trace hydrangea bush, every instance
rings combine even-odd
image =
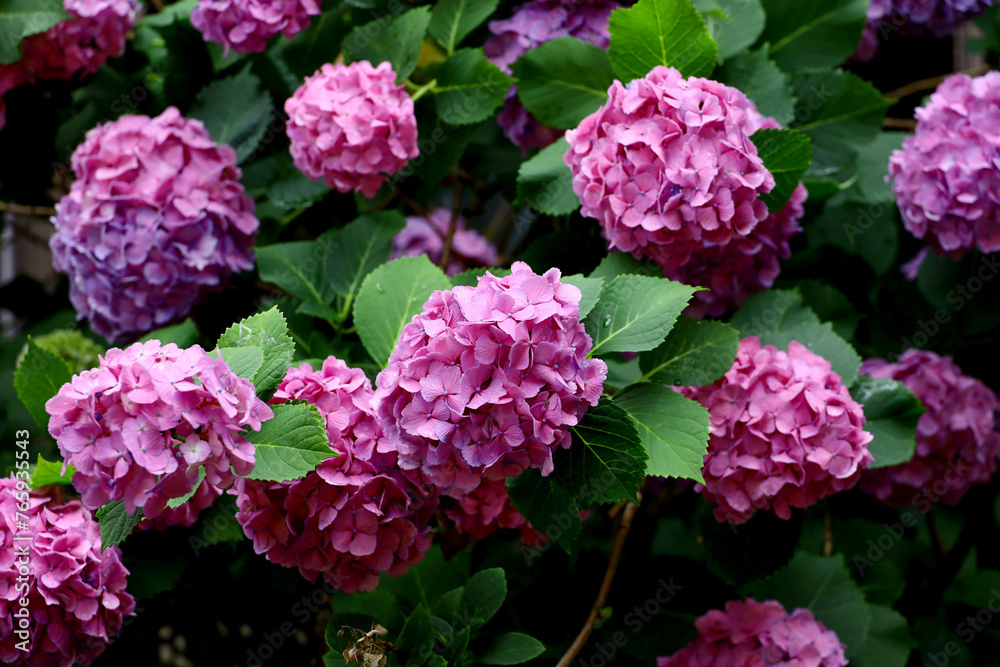
[[[998,221],[1000,8],[987,1],[597,0],[349,0],[0,0],[0,328],[0,421],[7,446],[0,448],[0,663],[26,667],[142,665],[453,667],[472,665],[902,667],[992,665],[997,657],[986,614],[997,608],[998,404]]]

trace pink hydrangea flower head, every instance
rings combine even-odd
[[[508,74],[512,74],[510,66],[525,53],[550,40],[567,37],[577,38],[604,49],[608,48],[610,40],[609,19],[612,10],[621,6],[616,0],[585,0],[581,2],[571,2],[567,0],[533,0],[516,8],[512,16],[507,19],[490,22],[489,29],[493,35],[483,46],[488,59]],[[516,97],[516,86],[511,86],[498,120],[505,134],[512,143],[527,150],[547,146],[563,135],[563,131],[544,126],[527,111]]]
[[[130,514],[139,506],[145,516],[155,520],[166,508],[167,500],[187,496],[199,479],[199,468],[205,468],[205,482],[222,490],[231,486],[237,476],[248,475],[255,463],[255,447],[242,436],[245,429],[259,430],[262,422],[273,417],[273,411],[257,397],[253,383],[232,373],[225,362],[209,357],[199,345],[186,349],[153,340],[123,349],[113,348],[102,357],[98,367],[73,376],[45,406],[50,417],[49,430],[66,462],[78,469],[72,480],[87,508],[95,510],[108,502],[122,500]]]
[[[873,459],[867,447],[873,436],[864,430],[865,415],[827,361],[796,341],[792,341],[787,352],[763,345],[754,335],[740,341],[737,357],[729,371],[716,383],[703,387],[684,387],[681,392],[702,404],[710,412],[710,437],[702,471],[706,484],[700,489],[704,497],[714,504],[717,520],[743,524],[757,510],[773,509],[776,515],[787,520],[793,507],[807,508],[826,496],[855,486],[862,471]]]
[[[355,191],[371,198],[386,180],[386,176],[396,173],[419,154],[413,101],[402,86],[395,83],[396,75],[388,61],[373,67],[367,60],[348,64],[326,64],[305,82],[285,103],[285,110],[289,117],[285,128],[292,143],[290,149],[296,166],[313,180],[324,179],[327,185],[344,193]]]
[[[890,506],[913,505],[923,496],[948,504],[956,504],[973,485],[987,483],[997,469],[1000,458],[1000,434],[996,429],[1000,422],[1000,399],[982,381],[964,374],[950,357],[942,357],[932,352],[909,349],[894,364],[881,359],[868,359],[861,365],[860,372],[872,377],[896,379],[907,386],[926,409],[918,421],[915,454],[910,461],[897,465],[864,471],[859,487]]]
[[[909,35],[917,35],[929,30],[939,37],[946,37],[960,24],[981,14],[993,4],[993,0],[871,0],[867,13],[867,21],[859,47],[854,55],[854,59],[860,61],[871,60],[876,54],[881,40],[896,32]]]
[[[432,263],[438,264],[441,260],[452,214],[450,208],[440,207],[425,216],[411,216],[406,218],[406,226],[394,238],[391,259],[426,255]],[[460,215],[457,219],[446,273],[450,276],[460,273],[470,268],[495,266],[499,260],[496,247],[484,237],[474,230],[467,229],[465,221]]]
[[[23,59],[19,62],[29,76],[24,82],[29,82],[35,79],[70,79],[79,73],[93,74],[111,57],[116,57],[124,54],[127,34],[131,31],[140,6],[138,0],[65,0],[64,7],[74,18],[61,22],[44,32],[29,36],[22,43]]]
[[[468,492],[454,491],[449,497],[451,502],[442,505],[442,513],[453,522],[457,532],[472,535],[480,540],[500,529],[518,529],[525,544],[535,546],[546,540],[511,503],[504,481],[484,478],[476,488]]]
[[[378,375],[374,406],[398,455],[401,468],[422,471],[433,483],[449,493],[456,489],[470,491],[478,486],[481,478],[500,479],[517,475],[527,467],[540,468],[544,475],[552,471],[552,451],[571,445],[569,430],[600,397],[607,371],[604,361],[586,359],[593,343],[579,320],[580,289],[562,282],[557,268],[538,276],[523,262],[514,262],[511,275],[500,279],[489,273],[479,279],[477,286],[434,292],[419,313],[404,328],[386,369]]]
[[[809,195],[801,181],[782,210],[771,213],[746,236],[734,236],[730,243],[722,245],[707,244],[703,247],[694,249],[685,263],[669,263],[662,266],[665,277],[690,285],[709,288],[697,292],[685,313],[695,318],[720,317],[738,308],[752,295],[770,288],[780,273],[780,260],[786,259],[791,255],[790,238],[803,230],[799,223],[804,214],[804,203]],[[753,133],[760,129],[780,129],[780,125],[773,118],[761,116],[751,101],[749,132]]]
[[[155,519],[145,518],[139,522],[137,527],[142,530],[152,529],[162,531],[174,526],[189,527],[196,523],[202,511],[212,506],[216,499],[222,495],[222,490],[206,480],[202,480],[193,496],[176,508],[166,507]]]
[[[206,41],[223,44],[227,55],[230,49],[241,53],[262,52],[266,49],[268,39],[280,33],[289,39],[309,27],[311,17],[321,14],[320,0],[200,0],[191,13],[191,25],[201,32]]]
[[[996,157],[1000,139],[1000,72],[990,72],[975,79],[961,73],[948,77],[931,96],[926,105],[917,109],[915,134],[905,139],[901,150],[894,151],[889,160],[889,174],[905,227],[917,238],[924,239],[939,253],[950,253],[956,256],[974,247],[984,253],[1000,251],[1000,205],[995,194],[1000,187],[1000,164]]]
[[[301,399],[314,404],[325,418],[330,446],[338,455],[323,461],[304,478],[283,482],[268,482],[240,479],[234,489],[239,510],[236,517],[257,552],[277,564],[296,568],[311,582],[321,575],[333,586],[346,592],[374,590],[382,571],[397,577],[421,560],[431,544],[428,523],[438,504],[437,492],[421,483],[417,474],[399,468],[396,454],[383,437],[383,430],[371,407],[372,387],[364,373],[331,356],[315,372],[308,363],[289,370],[272,399],[272,404]]]
[[[774,179],[761,160],[750,136],[756,128],[757,111],[740,91],[708,79],[682,77],[676,69],[658,66],[644,77],[624,85],[616,80],[609,89],[609,101],[565,135],[570,145],[563,159],[573,172],[573,190],[580,198],[582,215],[598,219],[611,249],[631,253],[640,259],[651,258],[663,267],[687,264],[693,251],[728,244],[735,238],[747,237],[769,214],[760,195],[774,189]]]
[[[1,478],[0,483],[0,639],[0,662],[19,666],[62,667],[92,664],[120,632],[125,617],[134,615],[135,600],[126,590],[128,571],[121,562],[121,552],[116,546],[102,551],[100,529],[89,511],[78,501],[62,502],[59,491],[48,492],[45,488],[28,492],[13,478]],[[21,598],[27,598],[29,615],[27,653],[17,648],[26,638],[15,634],[15,630],[22,630],[14,613],[22,609]],[[27,565],[29,577],[22,577],[19,569],[25,565],[19,552],[24,546],[28,549]],[[16,512],[27,516],[27,529],[15,522]],[[15,536],[31,536],[31,541],[15,541]]]
[[[232,147],[215,144],[200,121],[183,118],[173,106],[155,118],[131,114],[90,130],[71,158],[76,178],[69,193],[56,205],[57,215],[51,218],[57,229],[50,241],[55,269],[69,275],[71,300],[80,317],[88,319],[92,329],[110,340],[127,339],[185,317],[205,292],[222,289],[233,273],[253,268],[253,244],[259,225],[254,215],[254,201],[244,192]]]
[[[781,604],[774,600],[759,602],[750,597],[744,601],[728,601],[724,610],[711,610],[694,621],[700,635],[688,645],[671,656],[658,658],[656,667],[723,667],[776,665],[802,667],[844,667],[848,662],[838,636],[815,618],[810,610],[798,607],[789,614]]]

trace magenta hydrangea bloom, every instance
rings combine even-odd
[[[406,218],[406,226],[393,238],[393,250],[390,259],[426,255],[432,263],[438,264],[441,260],[452,214],[449,208],[439,207],[426,216],[411,216]],[[450,276],[460,273],[470,268],[495,266],[499,260],[496,247],[476,231],[467,229],[465,220],[460,215],[456,221],[456,226],[452,241],[448,265],[446,273]]]
[[[202,511],[210,507],[218,497],[222,495],[222,490],[206,480],[202,480],[193,496],[176,508],[167,507],[155,518],[145,518],[139,522],[137,527],[143,530],[154,529],[158,531],[162,531],[174,526],[189,527],[196,523]]]
[[[748,99],[737,90],[714,81],[693,77],[685,79],[676,69],[659,66],[625,86],[616,80],[609,89],[609,100],[598,111],[584,119],[576,129],[565,133],[570,145],[564,159],[573,172],[573,189],[582,202],[582,215],[598,219],[611,249],[629,252],[641,259],[649,257],[662,266],[685,265],[693,251],[728,244],[734,239],[748,236],[769,214],[760,195],[774,189],[774,179],[761,160],[749,137],[757,127],[757,112]]]
[[[182,497],[193,490],[203,466],[207,483],[222,489],[228,488],[238,475],[248,475],[255,463],[255,447],[242,436],[245,428],[259,430],[262,422],[273,417],[273,411],[257,397],[253,383],[232,373],[225,362],[208,356],[199,345],[186,349],[152,340],[123,349],[113,348],[102,357],[98,367],[73,376],[45,406],[50,417],[49,430],[67,463],[78,469],[72,480],[87,508],[95,510],[108,502],[122,500],[130,514],[139,506],[146,517],[156,519],[164,510],[168,500]]]
[[[612,10],[621,6],[616,0],[585,0],[581,2],[571,2],[567,0],[534,0],[517,7],[510,18],[489,23],[489,30],[494,34],[483,46],[488,59],[508,74],[512,74],[510,66],[525,53],[550,40],[567,37],[574,37],[604,49],[608,48],[610,40],[609,19]],[[549,145],[563,135],[563,131],[544,126],[527,111],[516,97],[516,86],[512,85],[506,96],[504,107],[498,117],[498,121],[509,140],[514,144],[525,149],[539,148]]]
[[[751,336],[740,341],[737,357],[729,371],[716,383],[703,387],[681,387],[682,393],[702,404],[710,412],[710,437],[702,471],[706,484],[700,488],[704,497],[715,505],[715,518],[737,524],[747,521],[756,510],[773,509],[778,517],[789,519],[792,507],[807,508],[826,496],[855,486],[862,471],[873,459],[867,447],[873,436],[864,430],[865,415],[829,362],[794,340],[786,353]]]
[[[973,485],[987,483],[996,471],[1000,460],[1000,434],[996,429],[1000,422],[1000,401],[995,393],[978,379],[965,375],[950,357],[942,357],[932,352],[909,349],[894,364],[878,358],[866,360],[858,372],[874,377],[895,379],[907,386],[927,410],[918,420],[915,456],[907,463],[864,471],[859,487],[892,507],[915,504],[924,497],[931,502],[957,503]]]
[[[927,104],[916,111],[917,124],[915,134],[905,139],[901,150],[894,151],[889,162],[889,174],[905,227],[917,238],[924,239],[939,253],[952,253],[956,256],[974,247],[986,254],[1000,250],[1000,202],[996,194],[1000,188],[1000,165],[996,158],[1000,140],[1000,72],[990,72],[975,79],[961,73],[948,77],[931,96]]]
[[[436,491],[420,483],[418,476],[399,469],[395,453],[383,437],[383,428],[371,408],[372,388],[364,373],[331,356],[317,372],[308,364],[290,368],[273,397],[272,404],[301,399],[316,405],[325,419],[330,446],[339,455],[325,460],[304,478],[283,482],[268,482],[240,479],[234,489],[239,510],[236,517],[257,552],[280,566],[297,567],[302,575],[312,582],[321,574],[330,584],[346,592],[374,590],[383,571],[392,576],[402,575],[423,558],[431,543],[428,524],[438,504]]]
[[[116,637],[123,625],[123,618],[134,615],[135,600],[126,590],[128,570],[121,563],[121,552],[116,546],[102,551],[100,529],[89,511],[78,501],[62,502],[61,491],[41,489],[28,492],[24,483],[11,478],[0,478],[0,644],[0,663],[29,667],[69,667],[75,664],[90,665]],[[29,617],[25,629],[15,614],[21,612],[21,598],[28,598]],[[24,558],[19,552],[24,546],[28,549],[26,582],[21,575]],[[15,523],[15,513],[27,515],[27,529]],[[31,541],[15,541],[15,536],[31,536]]]
[[[511,275],[500,279],[489,273],[478,279],[478,285],[434,292],[419,313],[404,328],[386,369],[379,374],[374,405],[404,469],[423,471],[433,483],[446,491],[475,489],[483,476],[496,480],[516,475],[527,468],[540,468],[544,476],[552,470],[552,451],[571,445],[569,430],[600,397],[608,368],[602,360],[585,358],[593,345],[579,318],[580,289],[560,281],[559,269],[551,269],[539,277],[523,262],[514,262]]]
[[[453,522],[457,533],[467,533],[481,540],[500,529],[518,529],[525,544],[535,546],[546,540],[511,503],[504,480],[483,479],[475,489],[467,492],[454,491],[449,497],[450,501],[442,503],[442,514]]]
[[[254,215],[254,200],[244,193],[234,149],[226,145],[216,145],[200,121],[184,119],[173,106],[157,117],[128,115],[88,131],[85,141],[73,152],[72,165],[77,179],[56,207],[55,232],[50,241],[55,269],[70,276],[70,298],[80,317],[89,319],[91,328],[110,340],[127,339],[185,317],[205,292],[222,289],[232,273],[253,268],[253,244],[259,224]]]
[[[79,73],[93,74],[111,57],[116,57],[124,54],[127,34],[132,30],[140,5],[137,0],[64,0],[65,10],[73,16],[72,20],[62,21],[46,31],[25,38],[22,43],[23,59],[18,63],[26,73],[25,83],[38,79],[69,79]]]
[[[396,173],[419,154],[413,101],[402,86],[395,83],[396,75],[389,62],[383,62],[374,68],[367,60],[348,64],[325,64],[286,100],[285,110],[288,115],[286,130],[291,142],[290,150],[296,166],[313,180],[324,179],[328,186],[344,193],[355,191],[371,198],[386,180],[386,176]]]
[[[290,39],[308,27],[312,17],[321,14],[320,0],[199,0],[198,5],[192,10],[190,19],[192,26],[201,32],[205,40],[224,45],[226,55],[230,49],[240,53],[263,52],[267,46],[267,40],[279,33]]]
[[[866,61],[875,57],[881,39],[895,32],[911,35],[920,34],[928,30],[940,37],[944,37],[951,33],[958,25],[981,14],[993,4],[993,0],[871,0],[867,13],[867,23],[859,46],[854,56],[855,60]]]
[[[671,656],[658,658],[656,667],[748,667],[769,665],[795,667],[844,667],[848,662],[838,636],[815,618],[810,610],[798,607],[789,615],[780,602],[773,600],[758,602],[750,597],[744,601],[728,601],[724,610],[711,610],[694,622],[700,634],[689,645]]]

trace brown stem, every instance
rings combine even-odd
[[[22,215],[26,215],[50,217],[57,214],[55,208],[43,206],[31,206],[14,203],[0,201],[0,212],[10,213]]]
[[[889,129],[898,129],[910,131],[915,130],[917,121],[914,119],[885,118],[883,122],[883,127]]]
[[[830,557],[833,555],[834,545],[832,522],[830,514],[827,514],[825,518],[824,537],[824,542],[823,553],[824,557]]]
[[[462,209],[463,189],[463,182],[456,174],[454,189],[454,196],[449,227],[445,240],[444,246],[439,264],[442,270],[447,271],[447,269],[451,254],[454,235],[457,227],[457,221]]]
[[[558,662],[556,667],[569,667],[575,658],[583,648],[592,632],[595,624],[604,608],[615,575],[619,564],[627,535],[630,529],[632,520],[639,506],[635,503],[628,502],[625,506],[618,524],[612,537],[609,561],[607,569],[596,599],[585,624],[569,648]]]
[[[407,196],[400,193],[398,196],[399,200],[419,216],[426,217],[430,214],[430,210],[423,205],[415,201]]]
[[[900,99],[916,93],[937,88],[941,83],[949,77],[955,74],[966,74],[970,76],[978,76],[990,71],[990,67],[984,64],[976,67],[940,76],[926,78],[912,82],[903,86],[885,93],[885,97],[892,99]]]
[[[161,0],[150,0],[150,1],[154,8],[156,12],[161,12],[165,10],[165,6]]]

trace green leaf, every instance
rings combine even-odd
[[[806,226],[807,240],[811,246],[831,245],[864,259],[877,275],[885,275],[893,266],[898,253],[899,237],[899,226],[896,202],[893,195],[880,201],[868,202],[845,200],[838,195],[828,201],[821,214]],[[955,283],[942,283],[942,285],[952,285]]]
[[[701,16],[688,0],[641,0],[628,9],[620,8],[613,11],[610,18],[610,60],[616,76],[624,83],[644,76],[656,66],[674,67],[686,76],[710,76],[716,64],[718,48]]]
[[[772,345],[781,350],[787,350],[791,340],[797,341],[818,355],[831,363],[832,370],[837,373],[846,384],[850,383],[856,375],[862,359],[849,343],[835,333],[829,323],[821,324],[805,324],[762,334],[760,338],[763,345]]]
[[[395,347],[404,327],[414,316],[422,311],[424,303],[434,291],[451,289],[451,283],[442,271],[423,256],[402,258],[388,262],[369,273],[363,282],[354,306],[354,321],[362,342],[374,361],[384,365]]]
[[[182,558],[139,558],[127,556],[123,559],[123,563],[129,572],[128,585],[128,593],[132,595],[138,600],[148,600],[163,592],[174,588],[186,568],[186,561]]]
[[[607,51],[579,39],[567,37],[548,41],[528,51],[512,65],[513,74],[518,78],[517,91],[518,97],[528,111],[545,126],[562,129],[574,128],[585,118],[597,110],[608,98],[607,90],[615,79]]]
[[[280,55],[280,60],[299,79],[312,75],[324,64],[335,60],[335,54],[351,26],[346,22],[342,4],[337,3],[334,7],[313,18],[309,27],[295,36],[292,40],[280,39],[272,51]]]
[[[795,94],[788,75],[781,70],[768,56],[767,48],[763,47],[756,50],[740,53],[729,59],[713,75],[717,80],[739,90],[755,103],[761,114],[772,117],[781,125],[787,125],[794,117]]]
[[[648,454],[645,473],[650,475],[691,479],[703,483],[702,469],[709,436],[709,414],[704,407],[667,386],[645,383],[632,385],[614,395],[614,402],[626,411],[636,424],[643,444]]]
[[[662,274],[660,267],[651,262],[645,263],[637,259],[629,253],[619,252],[611,252],[603,258],[599,264],[590,274],[589,278],[604,278],[606,283],[618,276],[636,274],[634,275],[658,276]]]
[[[905,667],[912,649],[917,646],[905,617],[891,608],[879,605],[869,605],[871,619],[866,639],[859,645],[848,646],[846,651],[851,667]]]
[[[761,129],[754,133],[751,138],[765,167],[771,172],[775,180],[775,188],[761,197],[770,212],[775,213],[783,208],[798,185],[801,178],[810,165],[811,157],[811,142],[808,136],[794,130]]]
[[[561,449],[555,454],[554,469],[555,481],[571,492],[574,498],[585,497],[595,503],[633,501],[643,483],[648,455],[642,443],[635,423],[621,407],[603,397],[598,405],[589,409],[577,426],[570,428],[574,441],[570,449]]]
[[[875,458],[868,468],[878,468],[903,463],[910,460],[914,454],[917,423],[925,408],[907,387],[897,380],[872,378],[865,375],[859,375],[850,387],[852,397],[862,405],[866,419],[864,429],[874,436],[867,448]]]
[[[293,209],[312,204],[323,198],[330,190],[323,180],[314,181],[297,169],[291,169],[282,177],[271,183],[267,189],[267,197],[274,205],[288,209]]]
[[[738,524],[717,520],[713,513],[713,507],[706,502],[700,504],[697,516],[697,524],[707,565],[726,582],[738,586],[767,576],[788,563],[794,552],[803,530],[803,520],[800,513],[794,513],[789,520],[780,519],[771,511],[755,511],[752,506],[748,511],[751,515],[745,522]]]
[[[273,107],[271,98],[267,91],[261,89],[260,80],[250,72],[248,64],[242,71],[233,76],[211,82],[199,92],[188,115],[202,121],[215,142],[232,146],[236,151],[238,164],[253,155],[273,118]]]
[[[73,379],[65,360],[41,347],[29,336],[27,342],[27,353],[14,373],[14,386],[19,399],[42,429],[48,428],[49,416],[45,409],[46,402],[55,396],[63,385]]]
[[[454,286],[464,286],[477,287],[479,278],[484,276],[488,272],[497,277],[503,277],[511,274],[510,269],[496,268],[478,267],[450,276],[450,280]]]
[[[431,651],[429,649],[433,641],[431,618],[426,607],[420,603],[406,619],[402,630],[394,643],[401,650],[410,653],[415,653],[421,657],[430,655]],[[422,659],[412,664],[422,664]]]
[[[677,282],[664,279],[633,275],[621,275],[605,286],[598,302],[585,320],[585,329],[593,340],[592,356],[615,351],[639,352],[655,348],[665,339],[681,311],[686,307],[695,289]]]
[[[506,581],[503,569],[499,568],[492,568],[478,572],[469,579],[465,586],[460,606],[460,618],[472,628],[484,624],[490,620],[502,606],[507,592]]]
[[[63,0],[0,0],[0,41],[0,65],[9,65],[21,59],[22,55],[20,46],[22,39],[31,35],[44,32],[64,20],[73,20],[73,16],[66,11]]]
[[[798,290],[773,289],[751,296],[728,323],[737,330],[741,338],[752,336],[760,336],[770,331],[789,328],[803,324],[819,324],[820,320],[812,310],[805,305],[802,295]]]
[[[388,23],[381,17],[369,23],[354,28],[343,41],[343,53],[347,62],[367,60],[376,66],[385,61],[389,61],[395,74],[397,83],[401,83],[407,79],[416,67],[418,60],[422,41],[427,31],[431,18],[430,7],[419,7],[393,17]]]
[[[394,236],[405,227],[405,218],[397,211],[382,211],[365,214],[347,225],[332,240],[332,250],[326,259],[326,277],[335,291],[352,300],[357,295],[366,276],[377,267],[385,262],[392,252],[392,243]]]
[[[510,665],[521,664],[539,656],[545,651],[545,645],[533,637],[522,633],[510,632],[497,637],[484,649],[477,653],[477,661],[482,664],[493,665]]]
[[[166,504],[168,508],[175,508],[179,507],[193,498],[205,477],[206,473],[204,465],[198,467],[199,475],[197,480],[190,491],[186,494],[180,497],[169,499]]]
[[[795,282],[795,287],[802,294],[804,301],[814,311],[821,321],[830,322],[836,333],[847,340],[852,339],[859,322],[863,317],[854,307],[844,294],[832,287],[818,280],[804,280]]]
[[[166,6],[161,12],[145,14],[139,23],[140,26],[163,27],[168,26],[179,20],[187,20],[191,12],[197,5],[199,0],[181,0]]]
[[[253,376],[264,363],[264,352],[262,348],[257,346],[247,346],[245,347],[234,347],[218,348],[208,354],[214,358],[221,358],[238,377],[252,380]]]
[[[846,61],[854,52],[858,45],[865,22],[869,0],[826,0],[822,2],[801,2],[797,0],[761,0],[768,19],[760,41],[771,43],[771,54],[785,71],[807,68],[833,67]]]
[[[393,593],[380,587],[368,592],[358,592],[348,595],[332,596],[331,605],[334,615],[347,614],[361,615],[366,616],[378,622],[392,632],[401,630],[403,618],[399,601]],[[331,630],[335,632],[340,629],[332,620],[327,629],[328,642]]]
[[[143,517],[141,509],[137,507],[134,513],[130,515],[126,513],[124,501],[116,501],[105,504],[97,511],[96,518],[99,525],[101,536],[101,548],[102,552],[111,547],[118,546],[129,536],[135,527]]]
[[[331,303],[336,294],[326,274],[328,266],[334,264],[337,253],[337,240],[340,230],[331,230],[322,235],[314,241],[298,241],[268,245],[257,248],[257,261],[260,278],[305,302],[325,305]]]
[[[760,0],[693,0],[694,7],[702,14],[709,32],[718,46],[718,60],[722,62],[744,51],[755,42],[762,32],[765,24],[765,15]]]
[[[187,348],[198,342],[199,337],[199,333],[193,321],[189,317],[182,322],[178,324],[165,327],[149,333],[138,339],[142,342],[153,340],[158,340],[163,344],[173,343],[182,348]]]
[[[314,470],[317,464],[338,454],[330,446],[326,430],[326,423],[316,406],[303,402],[291,402],[272,406],[274,417],[262,423],[260,431],[249,431],[243,436],[256,447],[256,462],[254,468],[246,477],[250,479],[269,481],[287,481],[303,477]]]
[[[586,278],[579,274],[567,276],[561,276],[560,282],[574,285],[581,290],[582,295],[580,303],[580,318],[583,320],[596,304],[603,289],[604,282],[604,278]]]
[[[817,619],[837,634],[841,642],[849,647],[859,645],[865,641],[872,618],[870,608],[848,571],[842,554],[826,557],[800,551],[787,565],[766,580],[755,582],[745,587],[740,593],[758,600],[775,599],[782,603],[789,612],[795,608],[802,607],[811,610]]]
[[[686,316],[681,316],[663,343],[653,350],[639,354],[639,364],[643,374],[639,381],[681,386],[704,386],[716,381],[729,370],[736,356],[739,339],[739,333],[730,325],[714,321],[698,321]]]
[[[468,551],[461,552],[446,562],[440,547],[435,545],[427,553],[423,559],[403,576],[393,578],[383,577],[379,587],[393,593],[396,597],[412,606],[420,604],[428,608],[435,607],[436,603],[443,595],[456,588],[465,584],[469,577],[469,560]]]
[[[285,375],[294,354],[294,342],[288,335],[288,328],[283,316],[276,306],[267,311],[251,316],[229,327],[218,339],[217,348],[259,346],[264,352],[263,363],[253,376],[253,382],[259,395],[269,398],[273,389]]]
[[[455,49],[469,33],[477,27],[493,13],[498,4],[498,0],[442,0],[434,5],[428,29],[428,33],[441,44],[448,54],[453,53]]]
[[[582,524],[579,518],[579,510],[570,493],[559,484],[553,475],[543,476],[538,469],[529,469],[507,481],[509,498],[517,511],[530,521],[535,529],[570,553],[573,542],[582,530]]]
[[[457,51],[441,65],[436,74],[437,83],[433,90],[436,109],[442,121],[451,125],[465,125],[480,122],[492,116],[494,110],[502,104],[513,80],[496,66],[487,60],[481,47]]]
[[[562,158],[570,147],[563,137],[522,163],[518,171],[517,182],[517,203],[551,215],[563,215],[571,213],[580,207],[580,202],[573,190],[571,171]]]
[[[808,135],[812,140],[812,162],[804,180],[809,181],[829,182],[841,188],[855,175],[858,149],[878,137],[886,110],[890,103],[874,86],[852,73],[841,70],[810,70],[796,73],[791,80],[797,98],[792,126]]]
[[[39,454],[35,468],[30,480],[30,489],[36,489],[51,484],[60,484],[68,486],[72,486],[72,478],[76,471],[73,465],[66,465],[66,474],[62,472],[64,464],[62,461],[52,462],[47,460]]]

